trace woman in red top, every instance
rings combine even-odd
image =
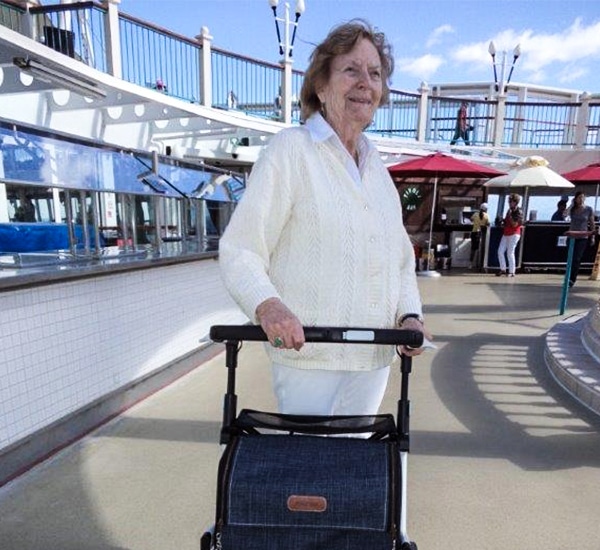
[[[496,276],[508,275],[510,277],[514,277],[516,268],[515,250],[520,239],[523,222],[523,214],[522,209],[518,206],[521,198],[518,194],[513,193],[509,197],[509,208],[503,221],[503,232],[498,249],[498,258],[500,267],[500,271],[496,273]],[[508,259],[508,274],[507,269],[506,256]]]

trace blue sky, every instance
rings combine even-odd
[[[322,40],[330,29],[338,23],[357,17],[365,18],[386,34],[394,49],[396,69],[392,79],[392,88],[416,92],[421,82],[440,83],[493,80],[492,60],[488,52],[488,44],[493,39],[497,50],[496,61],[501,62],[505,50],[509,69],[513,58],[513,48],[520,43],[522,54],[515,66],[512,81],[600,93],[600,0],[305,0],[306,10],[300,19],[294,50],[294,68],[305,69],[314,44]],[[271,62],[277,62],[279,58],[274,19],[267,0],[121,0],[120,10],[188,37],[198,35],[202,26],[208,27],[217,47]],[[280,0],[278,14],[283,14],[284,1]],[[292,13],[296,0],[289,0]]]

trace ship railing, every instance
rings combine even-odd
[[[283,67],[213,47],[209,31],[204,27],[198,36],[189,38],[118,11],[117,3],[92,1],[29,7],[26,11],[14,0],[0,0],[0,25],[6,26],[99,70],[138,85],[154,88],[182,100],[216,108],[239,110],[249,115],[282,121],[282,91]],[[510,96],[487,97],[480,89],[483,99],[467,98],[470,126],[470,144],[474,146],[525,148],[596,148],[600,146],[600,95],[580,94],[576,100],[544,101],[516,101]],[[378,135],[410,139],[422,143],[448,144],[454,135],[456,112],[465,97],[442,97],[423,85],[416,93],[392,90],[389,103],[380,108],[368,130]],[[299,100],[303,76],[302,71],[294,70],[292,76],[291,96],[292,122],[300,122]]]
[[[21,26],[23,19],[23,14],[25,13],[25,9],[20,5],[15,2],[7,0],[5,0],[0,3],[0,26],[4,26],[14,31],[22,33],[24,32]]]

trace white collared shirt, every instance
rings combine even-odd
[[[359,186],[363,185],[362,178],[367,154],[370,149],[367,138],[363,135],[360,136],[357,144],[358,162],[358,166],[344,145],[336,132],[320,113],[315,113],[306,121],[305,126],[312,138],[316,142],[324,142],[328,141],[331,146],[336,148],[343,156],[344,165],[352,178]]]

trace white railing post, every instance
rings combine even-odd
[[[282,97],[282,121],[287,124],[291,124],[292,120],[292,59],[289,57],[281,61],[283,67],[282,80],[282,89],[281,93]]]
[[[200,35],[196,35],[196,39],[201,45],[199,64],[200,70],[199,78],[200,78],[199,86],[200,90],[200,104],[208,107],[212,107],[212,74],[211,51],[211,45],[213,37],[210,34],[208,27],[202,26]]]
[[[587,92],[585,92],[580,95],[581,105],[578,110],[576,118],[574,145],[575,149],[583,149],[587,141],[588,128],[590,111],[590,105],[591,95]]]
[[[427,83],[423,80],[418,90],[420,97],[418,101],[417,137],[417,142],[425,142],[426,140],[428,113],[428,96],[430,89]]]
[[[515,120],[513,124],[513,129],[511,135],[511,143],[514,145],[523,143],[523,121],[524,105],[517,105],[515,109]],[[518,99],[518,103],[525,103],[527,100],[527,88],[523,88],[519,90]]]
[[[0,223],[9,223],[10,221],[8,209],[8,205],[9,203],[7,195],[6,184],[0,182]]]
[[[106,56],[107,67],[108,73],[118,78],[122,78],[121,50],[120,45],[120,37],[119,18],[118,5],[122,0],[107,0],[106,5],[107,10],[105,17],[105,38],[107,47]]]
[[[35,2],[31,1],[26,1],[24,4],[24,8],[26,9],[25,13],[21,19],[20,30],[23,35],[34,40],[37,40],[36,32],[36,28],[34,22],[34,18],[30,11],[30,8],[39,5]]]
[[[289,11],[290,7],[288,2],[285,3],[284,32],[284,56],[281,63],[283,69],[282,80],[282,89],[281,93],[282,97],[282,121],[287,124],[291,124],[291,116],[292,72],[292,64],[293,62],[290,53],[290,22],[291,24]]]
[[[6,223],[10,222],[8,208],[8,204],[9,204],[7,196],[6,184],[0,182],[0,223]],[[4,167],[3,156],[0,151],[0,179],[5,177]]]
[[[492,56],[494,67],[495,81],[496,85],[495,88],[497,92],[496,99],[498,100],[494,123],[493,144],[494,147],[501,147],[505,130],[506,122],[505,118],[506,114],[507,86],[512,74],[512,68],[509,74],[508,81],[506,77],[507,61],[507,53],[504,49],[502,53],[502,61],[500,65],[500,77],[499,82],[496,77],[495,48],[492,41],[488,50]],[[520,54],[519,46],[516,46],[514,55],[513,66],[515,62]],[[512,135],[511,140],[516,136]]]
[[[495,117],[494,125],[493,146],[496,147],[501,147],[503,138],[505,125],[506,105],[506,96],[503,92],[498,94],[497,99],[498,102]]]

